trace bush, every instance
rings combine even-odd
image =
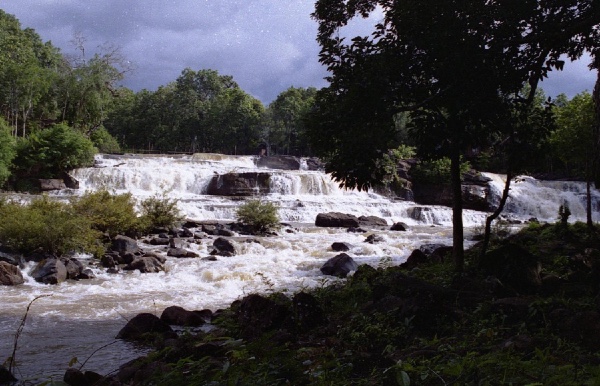
[[[260,200],[250,200],[239,207],[236,212],[237,218],[238,221],[252,228],[253,232],[265,232],[271,229],[279,227],[278,208],[273,203],[267,202],[263,202]]]
[[[93,229],[107,234],[111,237],[121,234],[129,235],[135,232],[140,226],[140,221],[137,216],[135,209],[135,201],[130,193],[124,194],[114,195],[105,190],[101,190],[94,192],[88,192],[80,198],[74,199],[72,201],[73,210],[79,215],[89,219]]]
[[[89,166],[93,164],[95,149],[91,141],[82,134],[63,124],[57,124],[48,129],[33,133],[28,138],[18,141],[17,154],[14,163],[17,173],[22,177],[52,178],[59,176],[61,172],[80,167]]]
[[[101,247],[96,244],[98,233],[91,228],[90,219],[75,214],[69,205],[55,201],[54,202],[45,196],[26,205],[13,202],[4,202],[0,207],[0,239],[2,243],[18,252],[29,253],[38,250],[59,256],[69,252],[89,252],[95,254],[101,253]]]
[[[151,229],[157,227],[169,227],[173,226],[182,219],[181,213],[177,205],[177,200],[172,200],[167,198],[165,192],[164,194],[154,196],[144,200],[140,203],[141,216],[140,220],[142,229]]]
[[[94,145],[100,153],[120,153],[121,151],[118,141],[102,126],[96,130],[91,133],[90,138]]]
[[[0,116],[0,187],[4,184],[10,175],[10,171],[11,163],[16,153],[16,145],[15,141],[12,136],[9,128],[6,124],[4,120]]]

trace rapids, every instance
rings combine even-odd
[[[255,157],[196,154],[192,156],[97,155],[95,167],[74,170],[73,175],[80,183],[80,189],[59,191],[53,195],[60,199],[100,189],[107,189],[115,193],[130,193],[138,199],[161,195],[178,200],[178,205],[187,218],[199,220],[234,220],[236,209],[244,199],[206,195],[207,186],[215,174],[255,171],[270,172],[271,193],[261,198],[278,204],[281,220],[290,225],[276,237],[259,238],[261,243],[237,243],[238,255],[231,257],[221,257],[216,261],[168,258],[165,271],[157,274],[142,274],[136,271],[111,274],[94,267],[95,279],[50,286],[36,283],[28,274],[34,266],[24,268],[25,284],[13,287],[0,287],[2,310],[0,314],[0,361],[4,362],[12,353],[14,337],[29,304],[35,297],[40,297],[31,304],[16,351],[17,377],[39,381],[60,379],[74,357],[78,359],[77,367],[87,360],[83,369],[106,374],[117,369],[119,365],[142,354],[144,349],[113,338],[129,318],[140,312],[150,312],[159,315],[167,306],[176,305],[189,309],[219,309],[247,294],[254,292],[285,291],[290,292],[331,283],[338,279],[322,276],[319,269],[324,262],[337,254],[328,247],[335,241],[344,241],[354,246],[349,252],[358,263],[376,266],[401,264],[413,249],[425,243],[451,244],[451,208],[419,205],[413,202],[394,200],[374,193],[342,190],[324,172],[303,169],[291,171],[260,169],[255,166]],[[535,217],[542,221],[555,221],[559,205],[568,202],[572,212],[572,221],[585,219],[584,184],[575,182],[543,182],[522,176],[513,185],[506,212],[509,217],[522,220]],[[317,214],[330,211],[382,217],[391,225],[399,220],[411,226],[409,232],[375,231],[386,241],[374,244],[364,243],[367,234],[349,233],[342,229],[318,228],[313,225]],[[486,213],[466,210],[463,215],[468,234],[483,223]],[[490,178],[491,202],[498,199],[503,184],[502,176],[487,174]],[[188,248],[203,256],[207,256],[211,240],[205,240],[201,245],[191,244]],[[599,220],[600,194],[594,190],[595,220]],[[90,256],[80,256],[85,265]],[[154,247],[159,253],[166,253],[161,247]]]

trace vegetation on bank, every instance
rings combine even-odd
[[[147,198],[138,203],[130,194],[113,194],[102,190],[86,193],[80,197],[74,197],[68,203],[60,202],[45,195],[35,198],[29,203],[23,203],[7,200],[0,200],[0,242],[2,246],[15,252],[29,254],[34,252],[47,253],[58,257],[71,252],[88,252],[99,258],[103,255],[110,240],[119,234],[133,236],[143,234],[156,227],[171,227],[182,219],[176,201],[164,196]]]
[[[159,350],[123,368],[122,381],[127,384],[214,385],[407,385],[474,384],[571,385],[594,384],[600,382],[600,341],[597,336],[600,315],[597,306],[600,253],[600,233],[591,231],[583,224],[557,224],[531,224],[515,235],[495,238],[489,253],[493,254],[506,248],[533,256],[541,265],[541,283],[532,290],[516,289],[511,279],[488,276],[479,260],[478,245],[468,250],[465,273],[456,275],[449,259],[425,262],[413,268],[389,267],[384,260],[375,268],[363,264],[346,282],[305,291],[290,298],[280,293],[247,296],[219,313],[213,322],[214,328],[206,333],[188,330],[176,341],[156,341]]]

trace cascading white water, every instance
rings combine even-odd
[[[52,295],[36,300],[32,305],[17,349],[18,376],[61,379],[70,360],[76,356],[82,362],[98,348],[110,342],[128,318],[140,312],[161,313],[167,306],[178,305],[187,309],[220,308],[248,293],[275,290],[293,291],[326,284],[337,279],[321,275],[319,267],[336,253],[329,248],[333,242],[340,241],[354,245],[350,253],[359,264],[399,264],[419,245],[429,243],[451,244],[451,211],[448,207],[419,205],[413,202],[391,200],[375,193],[342,190],[323,172],[307,170],[305,161],[301,170],[285,171],[256,168],[254,157],[211,154],[198,154],[191,156],[98,155],[95,167],[76,170],[73,175],[80,183],[80,190],[65,190],[55,195],[62,198],[103,188],[116,193],[131,193],[137,200],[162,194],[178,200],[178,205],[186,217],[197,220],[234,220],[236,209],[245,199],[206,195],[207,188],[214,175],[232,172],[270,172],[270,193],[260,198],[277,204],[282,221],[293,225],[276,237],[258,238],[259,243],[236,242],[237,252],[235,256],[212,261],[168,258],[165,271],[154,275],[131,272],[111,274],[94,265],[95,279],[50,286],[37,283],[28,275],[32,265],[23,270],[27,283],[14,287],[0,287],[2,310],[0,317],[0,362],[11,356],[13,336],[30,301],[39,295]],[[564,196],[551,186],[524,179],[514,184],[508,209],[513,216],[523,219],[531,217],[554,221],[561,200],[579,196],[571,191]],[[349,233],[342,229],[318,228],[313,226],[317,213],[333,211],[360,215],[374,215],[384,218],[389,225],[400,220],[412,226],[408,232],[376,231],[385,241],[373,244],[364,242],[367,234]],[[138,354],[140,349],[127,343],[118,343],[93,355],[84,369],[107,373]],[[464,214],[465,226],[477,226],[483,223],[486,213],[466,210]],[[212,240],[208,239],[199,244],[191,244],[186,247],[204,257],[208,254]],[[539,190],[546,191],[548,214],[522,202],[534,201],[540,206]],[[500,176],[492,175],[491,190],[501,190],[503,183]],[[576,205],[570,203],[574,219],[584,219]],[[142,247],[165,253],[164,249],[143,244]],[[90,256],[82,256],[83,261],[91,262]]]
[[[571,212],[570,221],[586,221],[586,186],[585,182],[567,181],[543,181],[527,176],[518,176],[511,181],[510,193],[505,208],[505,213],[520,219],[536,218],[541,221],[552,222],[557,221],[559,206],[567,204]],[[506,180],[504,176],[488,173],[483,173],[492,180],[489,184],[492,193],[492,201],[494,205],[498,203]],[[592,217],[593,221],[600,221],[600,192],[596,189],[591,189]]]

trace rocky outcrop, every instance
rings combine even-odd
[[[232,256],[236,254],[236,250],[235,246],[232,241],[229,240],[222,237],[218,237],[218,238],[214,240],[213,245],[214,248],[213,253],[222,256]]]
[[[214,175],[207,189],[207,194],[211,195],[232,196],[251,196],[263,194],[268,194],[270,191],[270,173],[254,172],[247,172],[243,173],[229,173],[221,175]]]
[[[4,261],[0,261],[0,285],[4,285],[9,286],[22,284],[24,283],[24,279],[21,272],[18,267],[9,263]]]

